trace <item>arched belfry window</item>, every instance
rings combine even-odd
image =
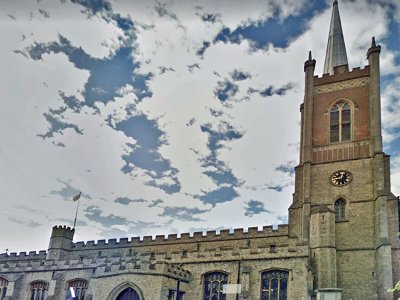
[[[332,143],[336,142],[351,141],[351,110],[350,106],[347,102],[341,101],[332,106],[330,113],[330,142]]]
[[[0,277],[0,298],[1,300],[5,298],[6,297],[8,282],[8,280],[2,277]]]
[[[32,282],[30,285],[30,300],[44,300],[46,297],[48,289],[48,284],[45,282],[39,281],[35,281],[37,282]]]
[[[226,300],[226,294],[223,293],[223,285],[227,284],[227,280],[228,278],[227,274],[220,272],[211,272],[213,273],[209,273],[204,276],[204,300]]]
[[[69,282],[68,283],[68,288],[67,295],[66,299],[83,300],[85,297],[86,292],[87,288],[87,280],[77,279]]]
[[[345,210],[346,206],[346,202],[344,199],[340,198],[336,200],[334,204],[335,212],[335,222],[342,222],[346,220],[346,212]]]
[[[288,271],[280,270],[269,270],[261,273],[261,281],[262,285],[261,292],[261,300],[288,300],[287,293],[288,277],[289,273]]]

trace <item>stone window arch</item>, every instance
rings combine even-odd
[[[225,272],[215,271],[204,274],[203,279],[204,284],[203,285],[203,289],[204,293],[203,300],[226,300],[226,294],[223,293],[223,287],[228,281],[228,276]]]
[[[261,300],[288,300],[287,292],[288,284],[289,272],[285,270],[269,270],[261,273]]]
[[[45,299],[47,295],[48,287],[48,283],[43,281],[35,281],[31,283],[30,284],[30,290],[29,299],[32,300],[45,300]]]
[[[129,287],[128,287],[119,293],[119,294],[116,299],[117,300],[140,300],[140,296],[139,295],[133,288]]]
[[[74,279],[68,282],[66,300],[74,299],[72,300],[83,300],[85,297],[88,285],[87,281],[83,279]]]
[[[342,222],[346,221],[347,214],[346,213],[346,200],[342,198],[340,198],[336,200],[334,204],[335,216],[335,222]]]
[[[6,296],[8,284],[8,280],[6,278],[2,277],[0,277],[0,300],[4,299]]]
[[[352,137],[352,109],[350,103],[341,99],[333,104],[329,110],[329,139],[330,143],[342,142],[351,141]]]
[[[108,296],[107,300],[144,300],[141,290],[134,284],[130,282],[124,282],[113,289],[109,296]]]

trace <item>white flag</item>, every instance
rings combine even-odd
[[[80,194],[78,194],[74,196],[73,196],[72,200],[75,201],[79,200],[80,196],[81,196],[81,192],[78,193]]]

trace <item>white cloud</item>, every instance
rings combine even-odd
[[[81,47],[92,56],[99,58],[110,55],[121,42],[123,33],[116,25],[97,16],[90,18],[80,12],[81,7],[68,3],[61,5],[43,1],[26,4],[21,11],[9,2],[0,3],[1,11],[13,13],[17,21],[2,14],[0,34],[6,42],[0,49],[3,64],[0,73],[0,96],[2,107],[0,111],[0,139],[0,183],[3,199],[0,217],[19,241],[0,241],[0,248],[26,249],[27,236],[36,236],[29,246],[32,250],[46,248],[51,226],[66,219],[73,219],[76,205],[71,201],[64,201],[62,196],[50,192],[65,189],[65,182],[92,198],[82,198],[79,219],[88,225],[78,227],[76,238],[82,240],[101,238],[108,229],[130,231],[135,222],[148,222],[156,224],[126,234],[163,234],[172,231],[184,232],[192,228],[244,227],[277,224],[291,203],[293,188],[291,177],[275,170],[279,165],[298,160],[297,146],[299,138],[299,106],[303,97],[303,63],[310,49],[317,60],[316,74],[321,74],[331,11],[328,7],[311,18],[307,31],[292,41],[287,49],[274,48],[271,44],[267,49],[254,50],[246,39],[238,44],[212,43],[201,59],[196,53],[205,41],[211,41],[225,25],[233,30],[239,25],[263,19],[272,15],[271,5],[278,5],[285,16],[298,12],[304,3],[300,1],[271,2],[253,1],[251,5],[243,5],[243,1],[224,2],[218,1],[201,1],[197,9],[194,2],[178,1],[165,7],[176,19],[166,16],[160,17],[150,1],[125,1],[111,2],[115,12],[132,18],[137,29],[133,58],[141,64],[140,73],[152,72],[153,76],[148,84],[153,96],[139,102],[130,85],[125,86],[113,101],[95,104],[97,109],[84,107],[79,114],[67,109],[62,121],[79,126],[83,136],[70,129],[55,134],[55,138],[44,140],[36,135],[45,133],[49,125],[42,114],[62,106],[58,91],[83,99],[82,92],[90,72],[76,69],[64,54],[46,54],[41,61],[34,61],[12,51],[32,45],[33,41],[46,42],[56,41],[61,33],[76,47]],[[170,195],[159,189],[146,184],[151,178],[146,170],[135,167],[130,174],[122,174],[121,169],[125,164],[121,156],[130,152],[127,143],[136,144],[135,140],[109,126],[106,120],[112,114],[111,124],[129,118],[126,108],[134,104],[136,114],[142,113],[156,122],[165,135],[165,143],[157,151],[177,169],[181,192]],[[387,9],[370,2],[339,2],[350,66],[367,65],[365,55],[374,34],[380,44],[388,32]],[[213,129],[223,126],[224,122],[243,134],[242,138],[223,142],[224,147],[217,151],[217,158],[243,184],[235,187],[238,197],[232,201],[218,204],[214,207],[192,196],[217,189],[218,185],[204,174],[203,160],[210,154],[208,134],[201,131],[200,125],[209,124]],[[391,138],[398,135],[398,77],[383,92],[383,121],[385,130],[396,129]],[[239,90],[233,101],[221,102],[213,95],[219,81],[230,80],[233,70],[240,70],[252,76],[237,83]],[[208,211],[194,215],[204,221],[183,221],[160,215],[168,207],[183,207]],[[110,228],[86,217],[84,212],[90,206],[98,207],[102,217],[117,216],[128,219],[130,223],[114,225]],[[262,90],[270,86],[277,89],[289,83],[294,85],[285,95],[264,97],[255,92],[246,100],[248,88]],[[396,53],[382,47],[382,74],[396,74],[399,68],[393,64]],[[271,213],[265,212],[248,217],[244,216],[246,204],[251,199],[262,202]],[[399,156],[394,156],[392,173],[394,191],[399,193]],[[200,20],[203,13],[219,14],[219,21],[213,23]],[[113,201],[119,197],[147,200],[123,205]],[[51,16],[48,20],[36,10],[44,6]],[[267,185],[282,185],[282,192],[267,189]],[[156,199],[164,201],[153,208],[148,206]],[[220,111],[220,117],[212,116],[210,110]],[[196,63],[200,66],[190,71],[187,67]],[[52,142],[64,143],[65,147],[55,147]],[[172,68],[161,75],[160,67]],[[171,183],[171,178],[161,178],[160,182]],[[30,22],[30,10],[35,14]]]

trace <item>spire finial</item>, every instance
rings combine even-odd
[[[373,35],[372,40],[371,48],[376,47],[376,43],[375,38]]]
[[[310,49],[308,57],[309,58],[305,61],[304,66],[304,70],[305,72],[307,68],[311,66],[313,67],[313,71],[314,70],[316,62],[315,59],[312,58],[312,53]]]
[[[380,53],[381,49],[381,46],[380,45],[376,45],[375,37],[372,37],[371,47],[368,49],[367,56],[368,60],[369,58],[369,56],[373,53]]]

